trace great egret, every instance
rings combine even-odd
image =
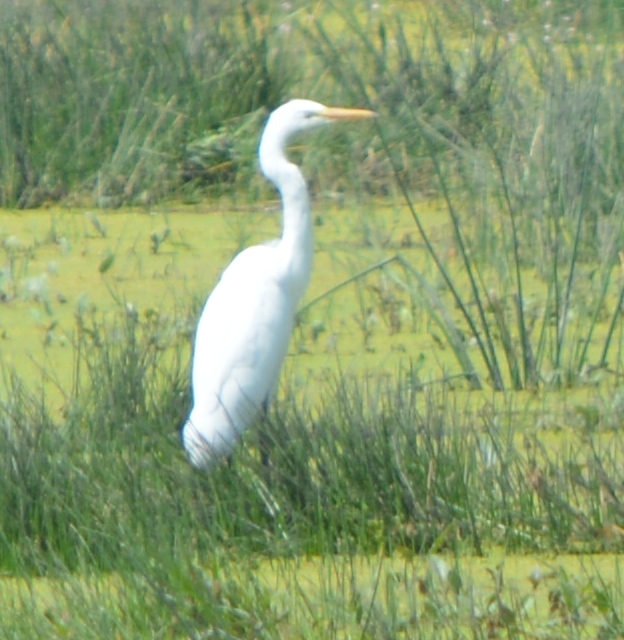
[[[331,122],[368,118],[375,115],[372,111],[361,109],[331,108],[313,101],[297,99],[285,103],[270,115],[259,144],[259,158],[262,172],[279,190],[283,206],[283,226],[281,240],[250,247],[238,254],[226,269],[206,302],[197,327],[192,368],[193,407],[182,429],[182,441],[192,464],[199,468],[208,468],[220,458],[230,453],[239,436],[268,404],[276,389],[279,375],[287,350],[297,308],[310,280],[313,252],[313,231],[306,183],[298,167],[286,159],[285,146],[294,134]]]

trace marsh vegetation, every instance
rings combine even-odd
[[[280,3],[134,3],[31,0],[0,9],[0,204],[0,352],[4,373],[0,402],[0,631],[12,638],[396,638],[616,638],[624,634],[618,553],[623,548],[622,391],[622,132],[621,3],[405,2],[388,5]],[[279,204],[256,170],[255,147],[266,111],[295,94],[334,104],[370,106],[382,114],[372,128],[323,133],[292,150],[308,178],[315,201],[316,262],[311,291],[302,309],[277,401],[267,427],[273,442],[270,470],[260,465],[254,430],[246,435],[231,464],[205,476],[192,471],[183,456],[176,430],[189,405],[189,348],[199,308],[221,269],[240,248],[279,234]]]

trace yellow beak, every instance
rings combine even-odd
[[[378,115],[376,112],[365,109],[358,109],[334,107],[328,107],[318,114],[321,116],[333,120],[354,120],[375,117]]]

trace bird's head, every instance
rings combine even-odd
[[[286,133],[286,137],[301,131],[338,121],[353,120],[372,117],[377,114],[369,110],[345,108],[328,107],[315,101],[304,99],[294,99],[279,107],[270,115],[270,122],[278,125]]]
[[[363,119],[375,116],[375,112],[365,109],[360,109],[329,107],[314,101],[305,99],[293,99],[276,109],[269,117],[261,142],[261,154],[263,145],[267,147],[283,149],[292,136],[300,132],[334,122]]]

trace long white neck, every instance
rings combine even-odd
[[[284,150],[285,140],[270,135],[270,122],[260,143],[259,155],[261,167],[264,174],[279,190],[283,206],[283,227],[282,236],[277,248],[282,276],[293,296],[295,307],[305,293],[311,274],[313,254],[313,232],[309,200],[305,181],[298,167],[286,159]]]

